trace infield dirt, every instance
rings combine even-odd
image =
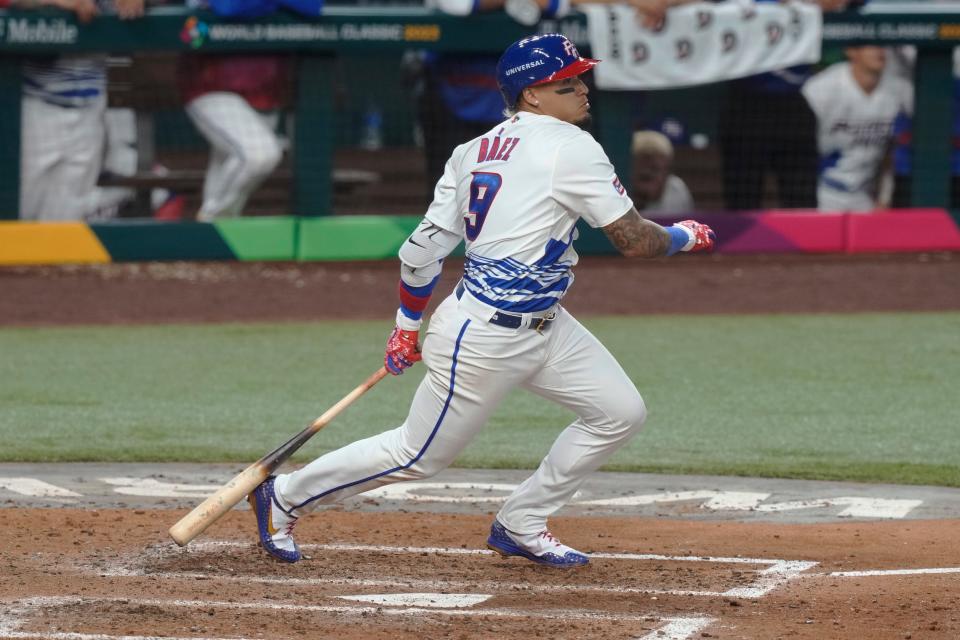
[[[391,323],[396,309],[397,264],[386,261],[345,263],[122,263],[102,265],[0,268],[0,325],[100,324],[347,319],[378,319]],[[865,311],[936,311],[960,309],[960,256],[951,253],[840,256],[692,256],[646,261],[609,257],[585,257],[575,269],[576,280],[563,305],[575,314],[860,312]],[[434,305],[452,290],[463,268],[452,258],[445,268],[433,301]]]
[[[836,577],[831,572],[960,566],[960,529],[957,522],[850,522],[822,525],[715,523],[632,518],[557,518],[554,533],[589,553],[717,557],[716,563],[663,559],[597,558],[584,570],[559,571],[489,554],[466,552],[481,549],[492,516],[425,513],[365,513],[330,510],[305,519],[296,532],[311,557],[295,565],[276,563],[253,544],[253,515],[233,511],[191,546],[181,550],[166,538],[166,530],[182,511],[105,511],[8,509],[0,525],[0,535],[5,542],[0,557],[0,599],[15,611],[18,637],[54,638],[62,631],[105,636],[304,638],[637,638],[657,631],[666,619],[713,619],[695,638],[886,639],[960,637],[960,579],[957,574]],[[481,593],[492,597],[469,609],[433,611],[426,607],[407,613],[386,606],[368,607],[342,596],[427,591],[441,593]],[[771,558],[809,562],[812,566],[761,597],[740,597],[723,592],[758,583],[768,565],[724,562],[736,559]],[[355,550],[331,548],[337,543],[372,546]],[[311,550],[313,542],[331,547]],[[10,637],[9,622],[0,637]],[[431,550],[401,549],[413,545]]]
[[[554,533],[566,543],[598,555],[587,569],[560,572],[483,552],[492,513],[450,514],[401,510],[375,513],[331,509],[303,519],[296,536],[311,558],[295,565],[277,564],[255,548],[252,514],[234,510],[185,550],[174,546],[165,533],[184,510],[3,509],[0,523],[0,638],[103,640],[123,635],[186,638],[585,638],[887,639],[960,638],[960,572],[916,572],[960,568],[960,520],[862,521],[804,525],[613,517],[559,517],[552,522]],[[96,324],[361,318],[391,320],[396,305],[394,264],[135,264],[0,269],[0,325]],[[586,259],[580,267],[567,307],[579,314],[924,311],[960,309],[960,260],[952,254],[888,256],[756,257],[715,256],[643,263],[603,258]],[[416,605],[393,605],[372,599],[373,595],[424,594]],[[489,597],[471,606],[441,606],[452,593]],[[449,290],[456,279],[457,266],[449,264],[440,290]],[[868,570],[875,575],[833,575]]]

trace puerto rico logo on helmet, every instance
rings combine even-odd
[[[207,38],[209,31],[208,25],[194,16],[190,16],[185,22],[180,34],[180,39],[186,44],[195,49],[203,45]]]

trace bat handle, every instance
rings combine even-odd
[[[338,402],[332,406],[313,422],[310,428],[314,433],[324,427],[335,418],[338,414],[371,388],[378,382],[386,376],[388,372],[385,366],[384,366],[371,375],[362,383]]]

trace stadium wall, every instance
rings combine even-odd
[[[136,220],[86,224],[62,223],[0,222],[0,265],[37,265],[159,260],[322,261],[376,260],[393,258],[420,218],[416,216],[370,216],[303,218],[288,216],[241,218],[208,223]],[[719,253],[839,253],[960,251],[960,228],[958,220],[942,209],[899,209],[866,214],[775,211],[741,214],[698,214],[697,218],[717,231]],[[602,232],[581,224],[576,249],[585,256],[616,253]],[[682,217],[656,218],[662,224],[671,224]]]
[[[501,11],[472,15],[467,19],[418,6],[325,6],[322,17],[301,18],[284,11],[240,24],[188,6],[151,6],[141,20],[122,20],[116,15],[102,14],[83,26],[71,12],[0,10],[0,51],[0,179],[0,219],[18,218],[19,192],[21,61],[37,55],[72,54],[109,51],[114,55],[137,53],[295,52],[298,59],[298,86],[290,110],[298,124],[292,133],[293,203],[281,210],[300,215],[327,215],[338,213],[333,206],[334,183],[330,169],[338,135],[329,128],[337,117],[337,60],[374,53],[399,57],[411,49],[494,54],[521,37],[543,31],[561,31],[583,47],[590,46],[585,15],[573,11],[561,20],[545,20],[534,26],[524,26]],[[936,3],[936,12],[903,11],[904,3],[872,3],[859,10],[825,14],[822,43],[829,48],[867,44],[917,46],[910,202],[913,207],[950,207],[952,143],[947,133],[953,127],[952,54],[958,42],[957,31],[960,10],[949,3]],[[623,135],[633,118],[633,91],[598,91],[596,136],[623,177],[631,174],[630,136]]]

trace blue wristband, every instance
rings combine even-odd
[[[680,251],[690,240],[689,234],[681,228],[675,226],[665,227],[671,238],[671,245],[666,255],[671,256]]]
[[[560,5],[560,0],[548,0],[548,5],[543,12],[543,16],[549,18],[555,17]]]

